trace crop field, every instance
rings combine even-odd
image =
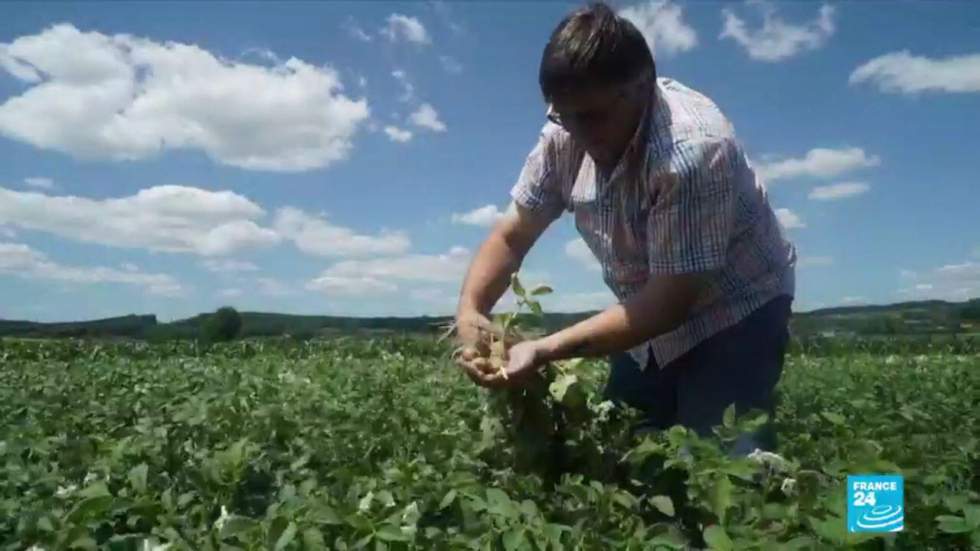
[[[192,343],[153,344],[70,341],[3,341],[0,345],[0,549],[206,550],[211,549],[638,549],[974,549],[980,547],[980,358],[975,350],[934,349],[912,353],[795,349],[779,386],[777,454],[733,459],[722,450],[736,430],[759,419],[727,417],[715,440],[697,438],[678,427],[664,433],[632,437],[628,429],[633,412],[609,408],[598,396],[608,368],[601,360],[575,364],[575,397],[568,382],[548,387],[560,427],[547,429],[538,437],[516,427],[529,419],[499,406],[490,391],[475,386],[451,364],[451,347],[423,337],[246,341],[205,347]],[[893,473],[905,476],[905,531],[883,535],[847,534],[845,476],[860,473]]]

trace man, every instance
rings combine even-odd
[[[601,3],[568,15],[554,30],[542,56],[538,80],[548,109],[548,119],[511,192],[513,206],[482,245],[467,272],[457,311],[459,338],[465,347],[457,362],[476,383],[489,387],[516,384],[546,362],[568,358],[612,356],[606,397],[645,411],[644,429],[662,429],[679,423],[707,436],[733,402],[739,413],[755,408],[774,413],[773,391],[782,371],[793,294],[796,251],[784,236],[762,185],[734,136],[734,129],[711,100],[674,80],[657,78],[653,57],[639,30]],[[510,348],[506,379],[484,363],[477,333],[534,242],[564,210],[574,213],[577,229],[602,266],[603,278],[620,302],[575,325],[542,338],[519,343]],[[738,440],[735,454],[776,446],[770,426]]]

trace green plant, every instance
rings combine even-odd
[[[240,334],[242,327],[242,319],[240,314],[232,307],[221,307],[215,313],[208,316],[203,325],[203,332],[206,339],[210,342],[225,342],[233,340]]]

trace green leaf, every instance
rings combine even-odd
[[[650,501],[658,511],[670,517],[674,517],[675,511],[671,497],[664,495],[658,495],[650,498]]]
[[[835,425],[840,426],[844,425],[846,423],[846,419],[841,415],[837,413],[833,412],[822,412],[821,415],[828,421]]]
[[[395,505],[394,499],[392,495],[389,491],[385,490],[380,490],[375,496],[382,505],[386,507],[391,507]]]
[[[723,527],[716,525],[710,525],[703,532],[703,536],[710,549],[721,551],[733,551],[733,544]]]
[[[529,547],[529,543],[525,537],[523,529],[512,529],[505,533],[502,538],[504,547],[507,551],[512,551],[521,549],[525,549]]]
[[[144,462],[130,469],[128,476],[130,483],[135,490],[140,493],[145,493],[147,486],[147,481],[148,467]]]
[[[72,510],[66,515],[65,519],[66,523],[79,523],[88,519],[99,516],[110,509],[112,504],[113,498],[109,495],[101,495],[94,497],[89,497],[84,499],[74,506]]]
[[[726,408],[723,415],[723,426],[727,428],[734,428],[735,426],[736,415],[735,414],[735,404],[733,403]]]
[[[49,532],[54,532],[55,528],[50,517],[46,516],[42,516],[37,522],[37,528],[42,531]]]
[[[539,302],[535,301],[528,301],[528,305],[533,313],[539,316],[543,315],[543,310]]]
[[[964,509],[968,503],[969,499],[966,495],[955,495],[951,496],[947,496],[944,500],[947,507],[952,511],[960,511]],[[946,483],[946,477],[937,473],[936,477],[940,478],[940,483]]]
[[[516,272],[512,274],[511,282],[511,286],[513,291],[518,297],[522,298],[526,298],[526,292],[524,288],[521,284],[517,273]]]
[[[327,549],[327,547],[323,536],[319,529],[315,528],[308,528],[303,531],[301,538],[305,549],[312,549],[314,550]]]
[[[236,515],[232,515],[224,521],[219,534],[219,539],[225,539],[249,531],[259,525],[256,520],[246,517]]]
[[[530,296],[536,296],[549,294],[553,293],[553,289],[551,287],[541,284],[543,285],[538,285],[530,291]]]
[[[506,493],[499,489],[495,488],[488,488],[486,492],[488,503],[488,511],[509,518],[516,518],[519,514],[513,503]]]
[[[333,508],[325,504],[319,504],[314,511],[312,515],[312,520],[317,523],[331,525],[338,525],[343,523],[342,519],[338,515]]]
[[[98,497],[109,496],[111,495],[104,481],[98,481],[85,488],[78,493],[79,496],[88,498],[93,497]]]
[[[384,541],[390,541],[405,542],[410,541],[411,538],[403,532],[399,526],[389,524],[385,524],[376,533],[377,538]]]
[[[716,515],[721,523],[725,523],[727,510],[732,504],[732,497],[733,485],[726,474],[720,474],[716,479],[710,491],[710,505],[712,510]]]
[[[617,491],[612,494],[612,501],[629,510],[636,506],[636,498],[629,494],[621,491]]]
[[[939,524],[939,530],[948,533],[966,533],[971,531],[971,528],[964,517],[941,515],[936,517],[936,520]]]
[[[88,551],[95,551],[98,549],[98,545],[95,540],[88,536],[83,536],[76,539],[69,544],[69,549],[80,549]]]
[[[571,385],[575,384],[578,380],[577,376],[573,374],[562,374],[557,376],[553,382],[549,386],[549,392],[556,401],[561,402],[564,398],[565,394]]]
[[[964,507],[964,516],[968,525],[975,529],[980,527],[980,506],[976,505],[969,505]]]
[[[283,551],[295,537],[297,532],[297,527],[294,522],[290,522],[286,528],[278,538],[274,547],[275,551]]]
[[[438,511],[444,509],[450,505],[455,499],[457,495],[457,491],[454,489],[450,489],[446,494],[441,501],[438,507]]]
[[[178,508],[183,508],[193,500],[194,496],[193,492],[188,492],[181,494],[178,498],[177,504]]]

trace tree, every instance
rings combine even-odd
[[[242,326],[242,319],[240,314],[232,307],[225,307],[220,308],[206,319],[203,328],[205,338],[212,342],[220,342],[233,340],[239,336]]]

